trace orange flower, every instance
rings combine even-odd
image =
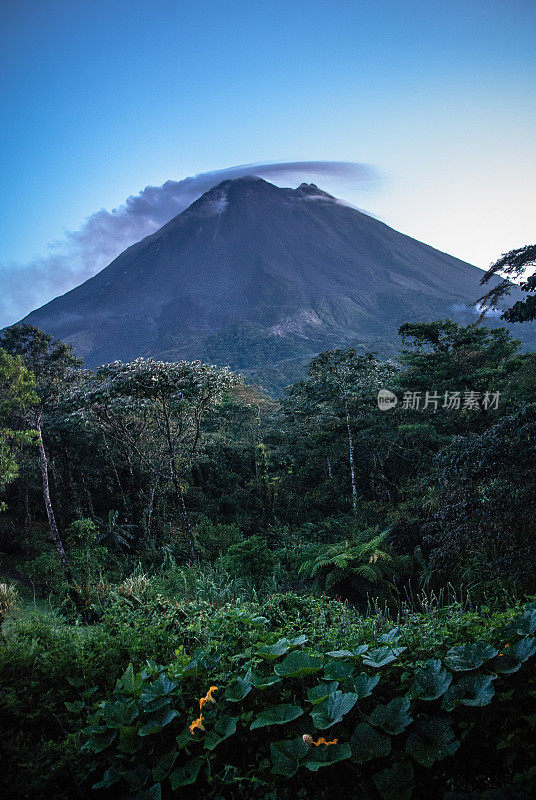
[[[203,720],[204,718],[202,714],[200,714],[199,718],[193,721],[189,727],[190,732],[193,736],[195,730],[197,729],[201,731],[204,731],[205,729],[203,725]]]
[[[199,706],[201,711],[206,704],[212,704],[216,702],[213,696],[213,692],[218,691],[218,686],[211,686],[205,697],[199,699]]]
[[[308,734],[303,734],[302,739],[306,744],[317,746],[324,745],[328,746],[338,744],[338,738],[331,741],[327,741],[324,737],[320,737],[316,743],[313,739],[312,736]]]

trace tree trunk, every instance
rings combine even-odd
[[[38,412],[35,419],[39,449],[43,491],[43,496],[48,519],[49,526],[53,541],[66,576],[69,581],[72,582],[73,576],[58,529],[50,496],[48,469],[48,461],[43,442],[41,426],[41,413]]]
[[[169,414],[165,399],[162,399],[162,407],[165,424],[165,431],[170,463],[171,479],[178,495],[180,504],[182,521],[188,540],[192,558],[196,560],[196,555],[193,532],[191,526],[190,521],[185,502],[183,490],[178,477],[174,447]]]
[[[186,506],[182,488],[175,474],[173,482],[175,486],[179,499],[181,509],[181,513],[183,525],[186,532],[189,543],[191,555],[193,559],[196,559],[196,553],[194,543],[194,539],[189,517]]]
[[[151,491],[150,496],[149,504],[147,512],[146,532],[146,536],[148,539],[151,533],[152,518],[154,503],[154,499],[158,484],[157,481],[152,487]]]
[[[349,452],[349,460],[352,491],[352,502],[354,513],[357,508],[357,489],[355,476],[354,457],[354,448],[351,430],[349,412],[347,403],[345,403],[345,409],[347,428]]]

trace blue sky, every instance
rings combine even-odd
[[[353,161],[374,165],[381,179],[370,185],[341,185],[334,177],[324,180],[324,187],[369,210],[399,230],[485,268],[502,251],[534,241],[536,157],[536,3],[532,0],[370,0],[366,3],[335,0],[209,0],[5,0],[0,5],[0,62],[2,179],[0,185],[0,272],[15,269],[41,254],[67,230],[77,230],[92,212],[117,206],[146,186],[243,163],[310,160]]]

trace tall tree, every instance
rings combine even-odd
[[[345,350],[327,350],[311,360],[307,379],[296,384],[290,388],[285,408],[297,420],[305,422],[311,433],[318,437],[320,431],[332,428],[332,439],[336,427],[338,436],[342,427],[344,431],[352,506],[356,511],[358,500],[358,488],[355,443],[356,431],[362,426],[364,417],[377,412],[376,398],[378,391],[391,383],[397,369],[391,364],[378,362],[372,354],[359,355],[353,348]],[[330,475],[330,452],[325,450],[327,469]]]
[[[43,436],[43,423],[45,416],[53,411],[67,387],[75,378],[75,371],[82,363],[73,353],[71,347],[34,326],[25,324],[10,327],[3,333],[0,344],[5,351],[22,359],[26,367],[32,371],[36,380],[37,401],[32,407],[32,423],[36,430],[40,462],[43,498],[52,539],[67,578],[72,580],[72,574],[63,543],[58,527],[50,492],[49,475],[49,462]]]
[[[31,442],[35,431],[29,430],[18,430],[12,425],[14,412],[18,414],[39,401],[35,389],[35,377],[24,365],[21,357],[13,357],[4,350],[0,349],[0,490],[17,477],[18,473],[18,465],[13,450],[14,446]],[[0,502],[0,509],[4,506]]]
[[[152,475],[154,487],[161,481],[168,481],[174,488],[191,556],[196,557],[194,538],[185,499],[184,481],[200,450],[205,417],[219,404],[225,391],[238,384],[238,378],[226,368],[220,368],[195,362],[181,362],[167,363],[149,359],[139,359],[127,364],[118,362],[100,367],[75,402],[91,409],[105,433],[121,446],[127,460],[135,456]]]

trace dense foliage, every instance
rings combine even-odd
[[[443,798],[447,800],[531,796],[536,791],[533,748],[520,746],[534,734],[536,686],[534,682],[536,565],[534,546],[536,439],[536,359],[504,330],[442,321],[402,326],[403,352],[396,364],[350,350],[326,351],[312,360],[307,375],[276,400],[228,370],[196,362],[167,363],[141,359],[85,371],[67,345],[28,325],[7,330],[0,339],[0,534],[1,710],[5,729],[1,780],[22,798],[158,798],[195,796],[202,798]],[[388,390],[391,405],[379,410],[379,390]]]

